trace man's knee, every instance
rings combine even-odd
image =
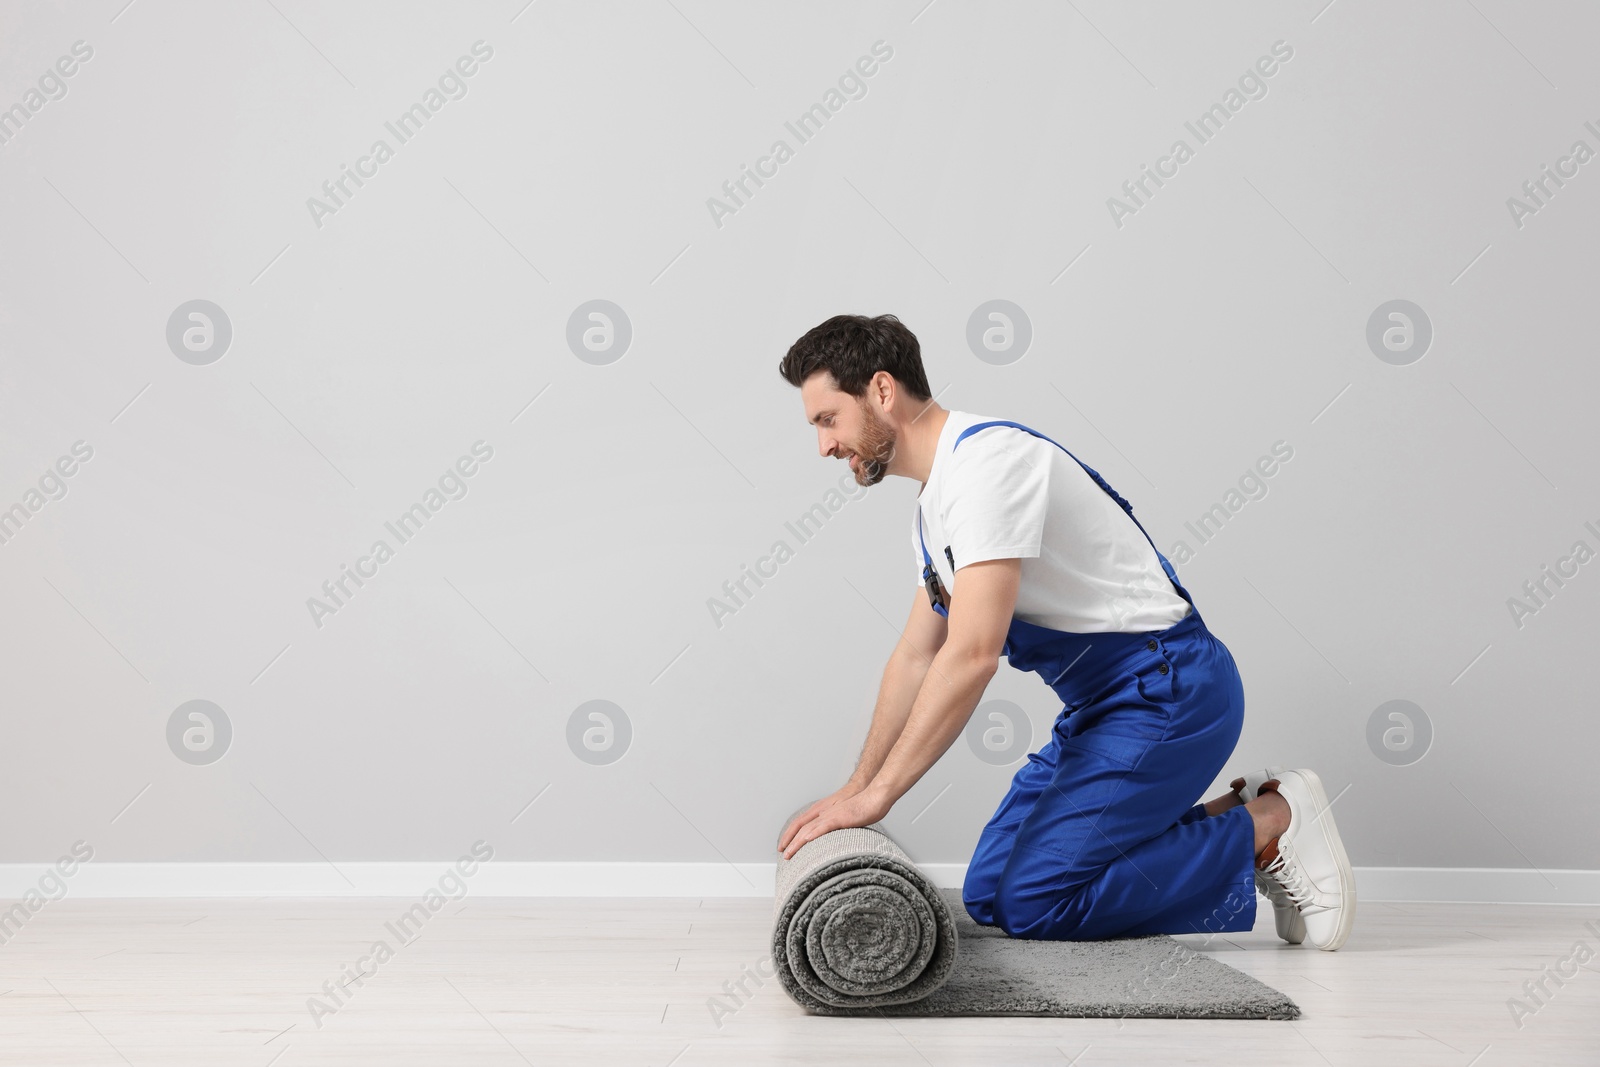
[[[962,902],[969,916],[979,925],[995,925],[994,900],[996,880],[995,874],[983,871],[976,865],[969,865],[962,889]]]
[[[1036,887],[1024,887],[1020,881],[1002,878],[996,887],[992,900],[993,923],[1012,937],[1030,939],[1072,940],[1083,918],[1080,903],[1085,888],[1080,886],[1042,894]]]

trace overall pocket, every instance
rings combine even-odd
[[[1081,709],[1067,721],[1063,744],[1070,748],[1085,750],[1126,769],[1138,766],[1152,746],[1166,738],[1171,730],[1171,703],[1159,697],[1160,685],[1156,682],[1144,684],[1138,672],[1130,670],[1124,673],[1124,684]],[[1159,680],[1161,676],[1152,669],[1151,676]]]

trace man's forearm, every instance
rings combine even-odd
[[[890,805],[907,792],[945,752],[964,728],[998,666],[997,660],[980,657],[946,644],[934,658],[924,678],[903,728],[869,786],[883,790]]]
[[[903,731],[924,678],[928,672],[930,660],[916,653],[902,641],[885,666],[869,732],[850,783],[863,788],[872,781]]]

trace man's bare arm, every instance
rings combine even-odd
[[[960,735],[994,673],[1009,630],[1020,581],[1020,558],[1010,558],[969,564],[959,569],[950,601],[947,636],[926,673],[903,729],[868,786],[890,806],[912,787]]]
[[[1010,623],[1020,581],[1020,558],[971,563],[958,570],[949,610],[946,638],[929,664],[908,716],[871,782],[858,791],[849,785],[793,820],[780,840],[779,851],[788,859],[810,841],[837,828],[869,826],[886,816],[894,804],[946,750],[963,729],[997,668]],[[892,732],[892,719],[876,715],[868,752],[863,753],[863,767],[872,762],[871,747]]]

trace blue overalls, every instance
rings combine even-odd
[[[1196,798],[1214,780],[1240,737],[1244,708],[1242,681],[1230,651],[1207,628],[1167,558],[1156,549],[1162,568],[1191,609],[1185,618],[1163,630],[1144,633],[1058,631],[1012,617],[1003,651],[1012,668],[1037,671],[1065,704],[1044,747],[1029,756],[981,834],[962,887],[964,906],[975,921],[1029,939],[1090,940],[1158,933],[1226,932],[1252,929],[1256,905],[1253,820],[1241,805],[1209,818]],[[1056,442],[1070,456],[1133,518],[1132,507],[1100,475]],[[1001,424],[1052,440],[1017,422],[995,419],[966,428],[952,447],[976,431]],[[932,565],[918,522],[925,564]]]

